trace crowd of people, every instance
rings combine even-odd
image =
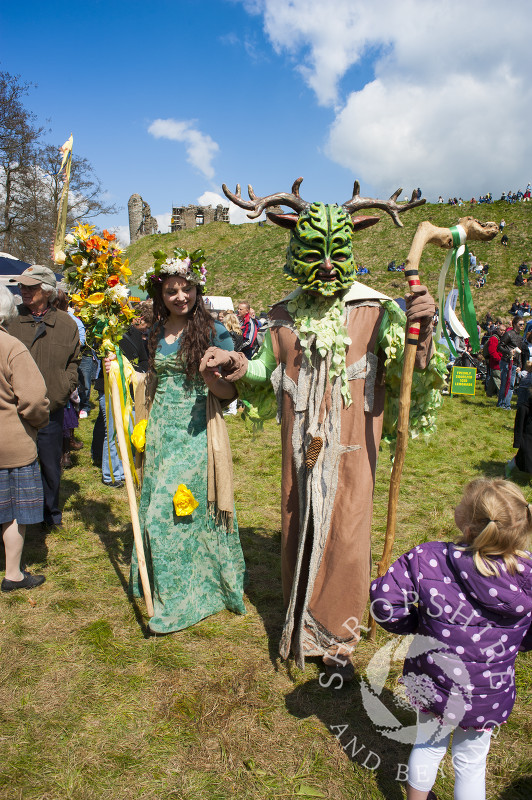
[[[347,329],[333,340],[343,347],[350,401],[343,406],[341,380],[331,391],[328,371],[320,382],[313,374],[311,360],[303,357],[294,318],[300,308],[311,317],[324,301],[311,293],[291,304],[274,306],[267,322],[257,318],[248,301],[240,301],[236,312],[210,313],[203,299],[204,274],[191,256],[167,260],[160,271],[147,270],[150,300],[142,304],[119,346],[136,370],[144,396],[139,394],[135,420],[149,419],[144,440],[139,515],[155,609],[148,626],[155,635],[179,631],[223,609],[244,615],[245,566],[234,503],[231,453],[223,414],[236,401],[240,385],[268,384],[283,365],[276,403],[283,411],[283,585],[288,611],[280,649],[283,657],[294,654],[299,664],[308,656],[321,656],[327,679],[353,680],[355,670],[348,656],[357,642],[370,581],[370,534],[373,486],[384,402],[384,381],[374,383],[368,396],[367,374],[378,359],[369,347],[380,334],[389,298],[351,286],[353,272],[345,271]],[[371,585],[373,614],[378,623],[393,633],[424,633],[448,640],[453,656],[465,662],[475,683],[457,724],[451,692],[428,655],[404,664],[411,703],[420,709],[417,741],[410,757],[407,800],[427,800],[452,731],[456,798],[481,796],[492,729],[506,721],[515,700],[514,665],[518,649],[532,649],[529,618],[532,607],[532,570],[526,544],[532,529],[532,509],[518,488],[506,481],[479,480],[468,486],[454,516],[460,533],[459,543],[430,542],[404,555]],[[92,460],[102,466],[102,482],[116,489],[123,485],[123,466],[116,450],[111,413],[105,402],[104,374],[112,369],[112,352],[101,363],[87,343],[81,321],[57,288],[54,272],[35,264],[17,279],[23,303],[16,307],[10,291],[0,285],[0,417],[5,432],[0,465],[0,517],[7,560],[2,592],[38,587],[46,578],[26,571],[23,559],[25,525],[42,522],[47,529],[63,525],[58,495],[62,469],[69,468],[78,420],[87,418],[92,384],[98,391],[99,411],[92,437]],[[532,330],[526,332],[524,313],[516,313],[509,328],[502,320],[488,320],[484,345],[489,366],[485,389],[501,409],[509,409],[517,376],[518,455],[507,466],[508,476],[515,465],[532,473]],[[422,320],[416,365],[425,370],[431,356],[434,304],[425,287],[417,287],[407,298],[407,320]],[[327,433],[333,444],[323,450],[329,460],[344,452],[343,471],[325,490],[315,462],[303,461],[311,433],[320,453],[328,413]],[[484,633],[492,649],[510,637],[512,646],[499,655],[499,666],[510,676],[506,684],[485,680],[485,649],[475,643]],[[132,596],[142,595],[138,553],[133,549],[129,589]],[[460,631],[453,614],[459,603],[469,621]],[[345,260],[340,260],[332,279],[341,281]],[[327,297],[332,276],[319,273]],[[344,632],[347,607],[356,627]],[[353,541],[346,532],[354,527],[357,537],[363,528],[368,535]],[[426,681],[440,685],[440,691],[426,694]],[[504,608],[494,610],[493,597],[504,597]],[[372,445],[361,454],[364,435]],[[306,405],[297,393],[306,388]],[[336,534],[325,540],[329,525]],[[352,437],[344,445],[340,432]]]
[[[8,435],[0,461],[0,515],[6,552],[6,571],[1,591],[32,588],[44,582],[46,577],[25,572],[22,554],[25,525],[40,523],[45,531],[63,526],[59,492],[62,471],[73,466],[72,454],[85,446],[74,434],[81,421],[87,419],[90,411],[91,388],[98,394],[98,414],[94,422],[91,447],[92,462],[101,469],[103,485],[118,489],[124,487],[124,469],[117,446],[112,408],[107,407],[104,389],[104,364],[87,341],[85,328],[67,294],[57,284],[55,274],[45,266],[33,265],[17,279],[21,302],[17,307],[13,295],[6,286],[0,286],[0,413]],[[205,327],[202,344],[191,344],[194,368],[188,370],[188,378],[203,386],[204,380],[197,381],[201,348],[214,343],[253,358],[262,340],[265,319],[258,319],[247,301],[240,301],[237,311],[218,312],[219,322],[214,322],[197,289],[197,306],[203,310],[200,328]],[[157,373],[156,348],[165,350],[164,337],[154,344],[149,333],[162,327],[161,297],[156,296],[138,304],[130,326],[119,343],[120,350],[134,367],[138,380],[143,381],[151,368]],[[180,315],[172,305],[170,317],[179,334],[181,322],[189,312]],[[232,398],[225,413],[236,413],[237,400]]]

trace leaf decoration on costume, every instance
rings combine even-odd
[[[331,364],[329,370],[329,378],[332,382],[334,378],[340,377],[342,383],[341,392],[347,408],[352,402],[346,370],[346,351],[351,342],[347,329],[345,319],[345,304],[341,298],[333,299],[314,296],[302,291],[299,295],[288,301],[287,309],[294,319],[294,323],[299,335],[300,342],[308,361],[312,364],[312,351],[315,350],[322,357],[326,357],[331,352]]]
[[[144,419],[139,422],[135,426],[131,435],[131,441],[137,452],[142,452],[145,450],[146,440],[146,431],[148,420]]]
[[[388,442],[393,455],[395,450],[399,405],[399,395],[404,356],[406,315],[394,301],[384,301],[385,313],[379,332],[376,351],[382,350],[385,356],[386,388],[382,440]],[[415,438],[422,436],[427,439],[436,431],[436,412],[443,404],[441,389],[446,385],[447,371],[447,357],[444,351],[436,345],[428,366],[423,370],[414,370],[412,382],[409,427],[410,437]]]
[[[176,516],[188,516],[197,508],[199,504],[185,484],[180,484],[175,493],[173,499],[173,503]]]

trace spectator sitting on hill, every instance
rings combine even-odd
[[[509,242],[508,238],[506,234],[503,234],[502,238],[501,236],[501,245],[506,246],[507,246]]]

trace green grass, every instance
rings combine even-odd
[[[390,636],[379,630],[376,645],[363,638],[354,654],[357,681],[338,692],[320,687],[318,664],[309,662],[303,672],[276,654],[283,620],[280,574],[280,435],[273,422],[255,439],[237,418],[228,419],[235,469],[235,494],[241,538],[249,574],[245,617],[223,612],[171,637],[148,637],[144,604],[127,600],[127,586],[132,539],[125,491],[104,487],[88,456],[94,413],[79,428],[85,445],[62,480],[65,529],[43,536],[36,527],[28,530],[25,556],[30,569],[47,573],[45,586],[31,592],[0,596],[0,800],[236,800],[319,797],[343,800],[401,800],[404,792],[396,778],[398,765],[407,762],[408,748],[379,736],[363,708],[359,683],[371,658]],[[410,443],[401,488],[395,556],[421,541],[454,536],[453,511],[464,482],[478,475],[499,476],[511,452],[513,416],[497,410],[482,394],[473,398],[446,398],[439,417],[439,430],[430,443]],[[269,226],[229,226],[217,223],[193,231],[147,237],[128,249],[136,278],[150,263],[153,250],[203,246],[209,256],[209,293],[249,299],[258,311],[291,289],[281,273],[288,232]],[[517,668],[518,698],[513,714],[492,746],[488,769],[489,797],[505,800],[530,800],[532,656],[520,653]],[[505,250],[497,241],[473,248],[480,259],[491,263],[488,288],[474,294],[478,314],[505,312],[517,293],[513,284],[517,266],[531,255],[528,220],[532,204],[513,206],[498,203],[473,209],[482,220],[506,218],[510,246]],[[367,282],[396,297],[405,290],[404,276],[385,271],[389,259],[405,260],[414,230],[423,218],[445,227],[458,221],[458,209],[427,205],[404,215],[405,229],[397,230],[388,219],[355,237],[356,258],[373,271]],[[378,463],[373,532],[375,565],[382,551],[390,467],[385,450]],[[433,292],[444,253],[428,249],[420,269]],[[441,800],[453,797],[449,760],[435,787]],[[370,751],[378,754],[382,764],[374,771],[363,766]],[[516,480],[532,500],[529,476],[517,473]],[[395,664],[385,688],[391,693],[401,665]],[[334,736],[342,725],[348,725],[343,736]]]
[[[86,444],[62,482],[66,529],[43,537],[35,527],[29,530],[25,552],[31,570],[43,570],[48,577],[44,586],[32,592],[0,596],[0,798],[7,800],[113,800],[132,797],[136,800],[234,800],[323,797],[339,800],[399,800],[404,796],[396,777],[398,764],[406,763],[409,749],[379,735],[363,709],[359,683],[372,656],[390,637],[380,630],[375,645],[363,638],[354,654],[357,679],[351,687],[336,691],[320,687],[318,664],[309,662],[304,672],[278,658],[277,648],[283,617],[280,581],[279,534],[280,439],[278,426],[270,422],[255,439],[236,417],[227,421],[235,460],[236,500],[242,541],[250,578],[246,599],[246,617],[223,612],[175,635],[147,638],[145,606],[127,599],[127,580],[132,541],[125,490],[110,490],[100,484],[100,473],[89,462],[90,421],[81,423],[80,433]],[[498,410],[481,393],[475,398],[446,397],[439,419],[439,430],[430,443],[411,442],[402,481],[395,555],[422,540],[454,536],[452,512],[464,482],[477,475],[502,475],[504,461],[511,457],[512,416]],[[520,653],[517,666],[518,700],[510,720],[493,744],[488,763],[489,797],[522,800],[532,797],[530,778],[532,723],[530,715],[532,656]],[[390,465],[384,450],[378,464],[373,533],[375,564],[382,549]],[[435,788],[441,800],[453,797],[449,761]],[[529,476],[517,473],[516,480],[532,500]],[[392,692],[401,666],[395,663],[386,688]],[[368,770],[370,750],[382,759],[378,770]],[[334,738],[340,724],[349,726],[341,737]]]
[[[518,288],[513,285],[518,266],[524,261],[532,260],[532,203],[509,204],[499,201],[489,205],[471,205],[467,203],[461,208],[435,204],[428,204],[402,214],[403,228],[396,228],[387,215],[382,215],[379,224],[354,235],[354,251],[357,262],[370,268],[371,275],[361,277],[362,281],[393,297],[404,294],[406,282],[402,274],[387,272],[387,263],[394,258],[398,264],[405,260],[417,225],[425,219],[440,227],[455,225],[460,217],[473,216],[483,221],[506,219],[505,232],[510,240],[507,248],[500,245],[500,235],[492,243],[472,243],[471,248],[481,261],[490,265],[487,285],[481,290],[473,288],[474,304],[480,320],[488,309],[494,315],[508,316],[510,307],[515,297],[532,300],[532,285]],[[229,225],[222,223],[212,223],[192,230],[145,237],[126,249],[133,271],[132,281],[153,263],[152,253],[160,248],[170,254],[176,245],[192,249],[203,247],[206,253],[208,274],[207,290],[209,294],[230,295],[236,305],[240,299],[248,299],[257,312],[292,291],[294,284],[286,280],[282,270],[289,232],[273,225]],[[425,249],[420,266],[421,277],[436,297],[438,276],[446,253],[430,245]],[[449,275],[447,287],[451,288],[453,278]]]

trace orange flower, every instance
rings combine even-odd
[[[105,239],[109,242],[116,240],[116,235],[112,234],[104,228],[102,236],[103,235],[104,240]]]
[[[107,280],[107,282],[108,286],[112,287],[117,285],[118,284],[120,279],[117,275],[111,275]]]

